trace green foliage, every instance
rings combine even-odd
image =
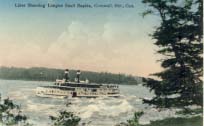
[[[81,119],[77,116],[76,116],[71,112],[61,111],[59,116],[58,117],[50,116],[50,118],[53,122],[54,120],[54,126],[77,126],[79,123]]]
[[[127,126],[140,126],[139,122],[139,118],[145,113],[142,112],[135,112],[134,117],[132,119],[128,120],[127,121]]]
[[[163,120],[151,121],[151,123],[147,125],[141,125],[144,126],[203,126],[202,122],[203,118],[200,116],[195,116],[197,117],[185,118],[180,118],[182,117],[178,118],[168,118]]]
[[[139,119],[143,114],[143,112],[137,112],[136,114],[135,112],[133,119],[131,119],[127,121],[127,125],[126,123],[120,123],[122,124],[117,126],[201,126],[203,125],[202,120],[203,120],[202,116],[196,116],[188,118],[179,117],[175,118],[168,118],[161,120],[151,121],[150,124],[142,125],[144,124],[139,124]],[[187,111],[187,109],[177,114],[188,114],[188,116],[190,111],[190,113],[194,113],[198,114],[201,112],[198,112],[203,110],[199,109],[196,109],[193,111],[189,109]]]
[[[21,113],[20,107],[19,106],[14,104],[11,100],[7,99],[4,99],[3,102],[0,98],[0,124],[11,125],[15,125],[19,123],[19,122],[23,122],[21,123],[25,126],[29,126],[31,124],[26,123],[27,117]]]
[[[161,60],[161,66],[165,69],[161,72],[152,75],[159,77],[159,80],[147,79],[144,85],[150,88],[150,90],[154,91],[156,95],[153,99],[149,100],[144,100],[145,103],[153,104],[159,107],[163,107],[167,108],[172,107],[184,107],[190,105],[196,105],[203,106],[203,92],[202,85],[203,81],[201,80],[203,73],[203,59],[202,55],[203,51],[203,41],[202,43],[203,33],[202,31],[203,27],[203,21],[202,0],[183,0],[185,1],[177,0],[143,0],[143,3],[150,5],[148,11],[157,15],[161,18],[161,24],[156,29],[151,37],[157,41],[153,43],[159,47],[158,53],[164,56]]]
[[[10,67],[12,68],[4,67],[0,67],[0,78],[3,79],[23,80],[45,81],[54,81],[57,79],[62,79],[64,76],[64,70],[60,69],[42,68],[20,68]],[[104,83],[127,84],[137,84],[142,83],[142,78],[129,75],[121,74],[115,74],[104,72],[99,73],[95,72],[86,71],[82,71],[82,73],[80,79],[83,80],[88,79],[90,82],[95,83]],[[76,70],[70,70],[70,78],[73,82],[76,77]]]

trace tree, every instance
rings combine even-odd
[[[53,122],[54,120],[54,126],[77,126],[79,123],[81,119],[77,116],[75,116],[72,112],[62,111],[61,111],[59,116],[58,117],[50,116],[50,118]]]
[[[54,81],[57,79],[63,79],[64,75],[64,70],[62,69],[47,68],[39,67],[25,68],[7,67],[0,67],[0,78],[3,79],[25,80],[40,81]],[[129,84],[133,84],[135,85],[141,83],[141,77],[136,77],[131,75],[121,74],[116,74],[105,72],[100,72],[82,71],[81,77],[80,75],[81,80],[86,80],[87,78],[90,82],[95,83],[105,83],[110,84],[110,83]],[[76,76],[76,70],[70,70],[70,81],[74,81]]]
[[[147,4],[150,9],[145,12],[144,15],[151,14],[155,14],[161,16],[161,23],[159,27],[158,26],[152,35],[150,36],[157,41],[154,44],[159,47],[158,53],[163,55],[165,57],[159,61],[161,61],[161,66],[165,69],[161,72],[153,74],[159,78],[158,80],[152,79],[148,79],[144,85],[150,88],[150,90],[155,92],[156,96],[149,100],[144,100],[145,103],[152,104],[158,107],[164,108],[175,107],[180,107],[182,108],[191,105],[198,105],[202,107],[203,105],[202,79],[203,71],[203,59],[202,55],[203,51],[203,41],[202,43],[203,35],[203,17],[202,19],[203,13],[203,5],[202,0],[143,0],[143,3]]]
[[[139,122],[139,118],[145,113],[141,112],[135,112],[133,119],[127,120],[128,124],[128,126],[140,126]]]
[[[26,124],[27,117],[24,115],[22,113],[19,106],[14,104],[11,100],[7,99],[4,99],[1,103],[1,97],[0,100],[0,124],[11,125],[15,125],[21,122],[22,122],[22,125],[27,126],[31,125],[27,123]]]

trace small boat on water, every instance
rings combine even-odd
[[[116,84],[103,84],[89,83],[89,81],[88,80],[84,81],[80,81],[79,78],[80,74],[79,70],[77,74],[77,78],[76,82],[71,82],[67,79],[69,79],[68,75],[69,73],[67,69],[65,72],[65,79],[60,80],[56,80],[55,84],[51,86],[41,86],[36,88],[36,95],[42,97],[62,98],[81,97],[91,97],[89,98],[97,97],[101,97],[105,96],[112,97],[116,97],[120,96],[119,86]]]

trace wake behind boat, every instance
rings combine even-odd
[[[119,86],[115,84],[103,84],[89,83],[89,81],[88,80],[84,81],[80,81],[79,76],[80,78],[80,71],[77,71],[77,78],[76,82],[73,82],[69,81],[69,70],[65,70],[65,79],[60,80],[56,80],[55,84],[51,86],[41,86],[36,88],[36,95],[42,97],[62,98],[81,97],[101,97],[105,96],[112,97],[117,97],[120,95]]]

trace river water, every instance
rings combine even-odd
[[[7,98],[8,97],[13,100],[17,104],[21,105],[22,110],[29,118],[29,122],[37,126],[50,126],[52,123],[49,118],[50,115],[56,115],[61,110],[66,110],[71,111],[80,116],[82,120],[81,122],[89,123],[89,126],[113,126],[121,122],[125,122],[126,120],[131,118],[135,112],[140,111],[144,111],[144,114],[139,121],[143,124],[146,124],[150,122],[150,120],[155,120],[162,119],[168,117],[175,117],[175,110],[171,110],[157,111],[157,109],[142,103],[142,98],[151,98],[153,95],[147,88],[140,85],[135,86],[131,85],[121,85],[119,86],[121,94],[121,97],[117,98],[106,97],[94,98],[78,98],[66,99],[46,98],[42,98],[35,95],[35,88],[38,86],[52,85],[54,83],[52,82],[29,81],[9,80],[0,80],[0,92],[3,98]],[[65,104],[71,101],[71,105],[67,106]]]

